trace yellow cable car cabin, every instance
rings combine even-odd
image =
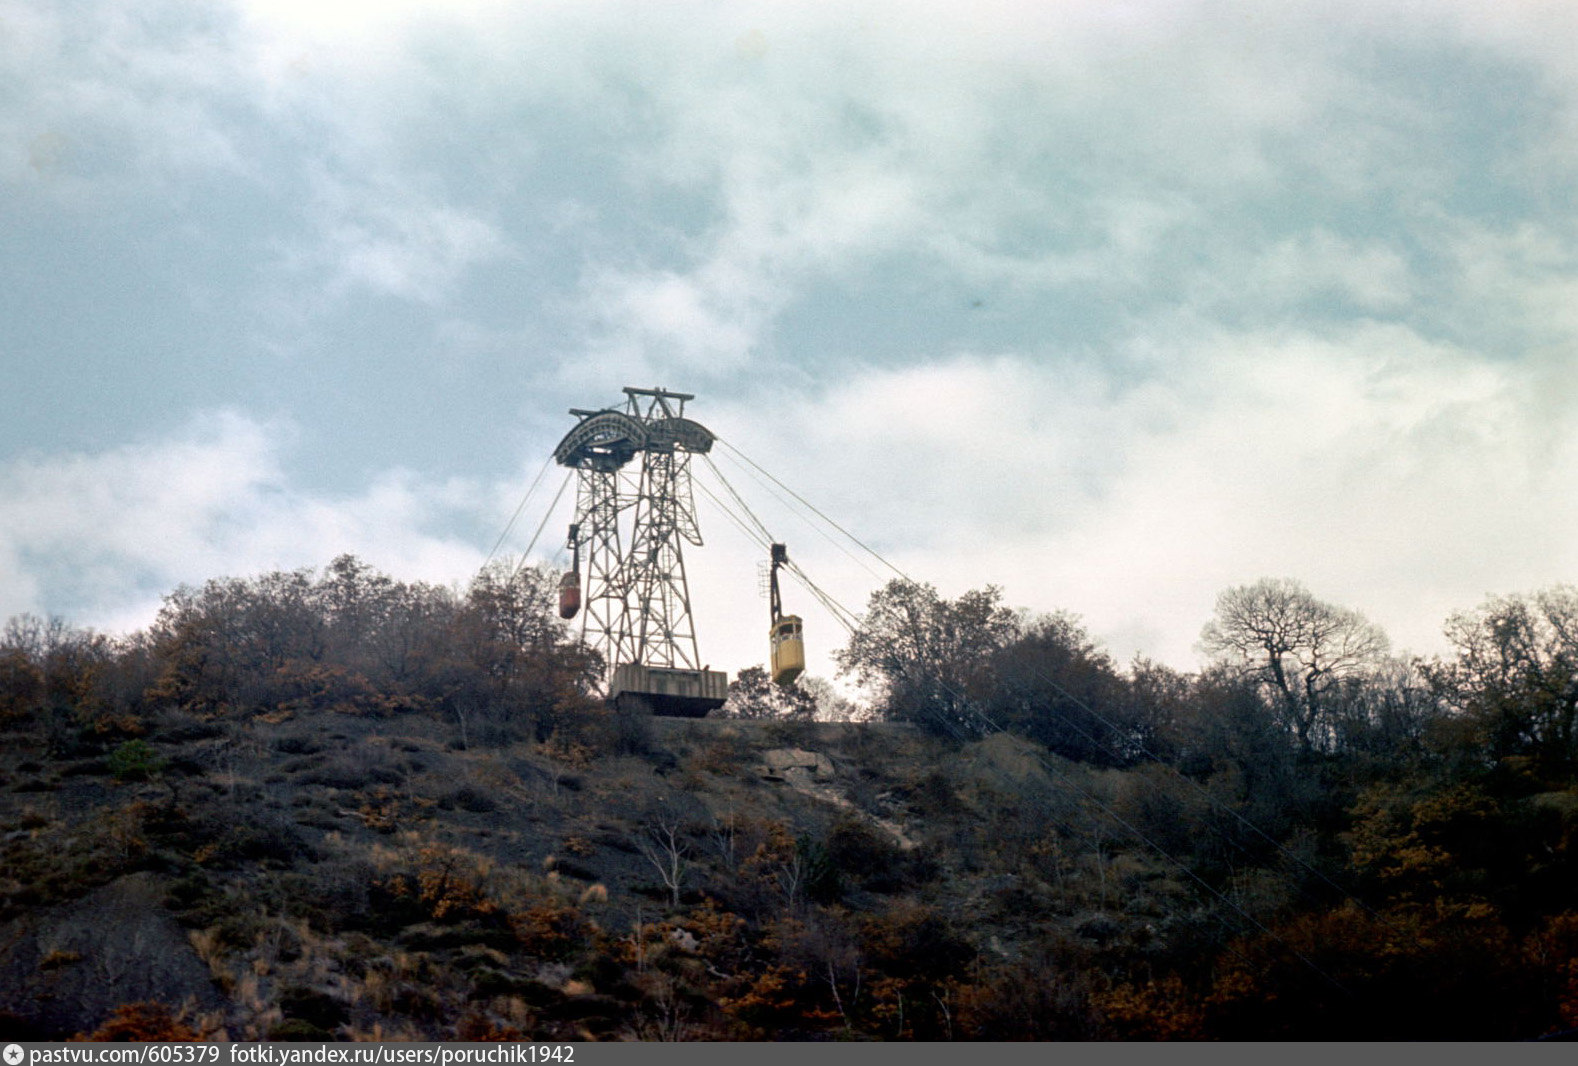
[[[805,655],[802,631],[802,622],[800,616],[788,615],[777,618],[770,627],[770,640],[772,679],[776,684],[787,685],[796,680],[805,669]]]

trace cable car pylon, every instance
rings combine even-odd
[[[706,668],[699,656],[683,559],[683,544],[702,545],[692,492],[689,458],[710,451],[715,438],[709,429],[684,416],[684,404],[694,396],[665,390],[626,387],[624,407],[595,410],[570,409],[579,420],[555,449],[554,460],[578,473],[577,507],[568,539],[575,563],[560,588],[560,615],[569,619],[582,610],[582,637],[601,653],[609,668],[608,695],[620,710],[698,718],[726,702],[728,675]],[[583,586],[581,571],[583,547],[586,572]]]

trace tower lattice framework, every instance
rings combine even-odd
[[[709,451],[715,437],[704,426],[684,417],[684,404],[694,396],[664,390],[627,388],[624,407],[594,411],[571,409],[580,420],[554,452],[557,462],[578,471],[577,509],[569,544],[587,563],[583,638],[602,654],[611,671],[624,663],[669,669],[701,670],[684,562],[684,544],[703,544],[696,518],[689,461],[692,455]]]
[[[624,557],[621,547],[619,513],[633,498],[628,490],[621,491],[627,475],[620,470],[582,469],[578,477],[576,521],[572,529],[572,547],[578,542],[586,557],[587,598],[583,618],[583,638],[600,652],[606,663],[633,661],[634,649],[629,637],[628,599],[617,591],[623,587],[622,571]]]

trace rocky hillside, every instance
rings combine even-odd
[[[1578,590],[1498,601],[1452,620],[1463,650],[1451,661],[1318,666],[1288,685],[1287,660],[1242,653],[1194,676],[1142,662],[1120,671],[1067,616],[1022,621],[986,591],[949,603],[922,586],[894,585],[876,595],[845,657],[881,693],[876,723],[811,722],[805,694],[772,690],[759,670],[741,674],[726,718],[691,721],[619,716],[588,694],[600,666],[553,616],[553,576],[528,569],[484,571],[465,591],[396,582],[345,557],[328,568],[178,589],[148,632],[115,639],[23,617],[0,630],[0,1037],[311,1039],[1522,1039],[1578,1033],[1578,645]],[[1251,608],[1263,601],[1373,637],[1361,620],[1275,581],[1240,590]]]
[[[1094,1035],[1096,1019],[1085,978],[1051,970],[1059,952],[1091,954],[1188,935],[1189,914],[1167,872],[1133,856],[1060,854],[1052,815],[1059,793],[1038,752],[1004,736],[957,748],[901,725],[650,719],[634,753],[604,756],[548,741],[465,749],[451,724],[420,715],[386,718],[321,711],[284,711],[235,722],[165,712],[134,739],[104,732],[96,752],[51,760],[14,732],[5,741],[0,1001],[11,1036],[58,1037],[95,1030],[128,1004],[164,1004],[173,1027],[239,1039],[498,1036],[579,1037],[961,1037],[1014,1029],[1024,1035]],[[1024,877],[1027,860],[1046,876]]]

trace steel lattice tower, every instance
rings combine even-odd
[[[640,492],[637,498],[629,562],[639,624],[634,661],[653,666],[700,668],[684,566],[683,545],[686,540],[699,547],[702,543],[695,520],[688,453],[661,447],[650,447],[644,457]]]
[[[710,690],[727,685],[724,676],[704,669],[699,656],[684,565],[684,544],[702,545],[693,499],[689,457],[710,451],[715,436],[703,426],[683,416],[690,395],[658,389],[626,388],[623,409],[571,410],[580,420],[555,449],[556,461],[579,472],[576,518],[570,532],[570,548],[587,559],[583,638],[602,653],[611,671],[611,695],[622,690],[685,708],[661,713],[692,714],[703,703],[716,706]],[[624,513],[631,513],[626,539]],[[640,457],[638,473],[629,468]]]
[[[582,468],[578,481],[576,521],[571,534],[572,548],[578,545],[585,551],[588,590],[583,623],[583,638],[599,651],[608,664],[634,660],[634,646],[629,639],[628,600],[621,592],[624,557],[621,548],[619,516],[623,501],[629,502],[630,492],[621,492],[621,482],[627,478],[623,471]]]

